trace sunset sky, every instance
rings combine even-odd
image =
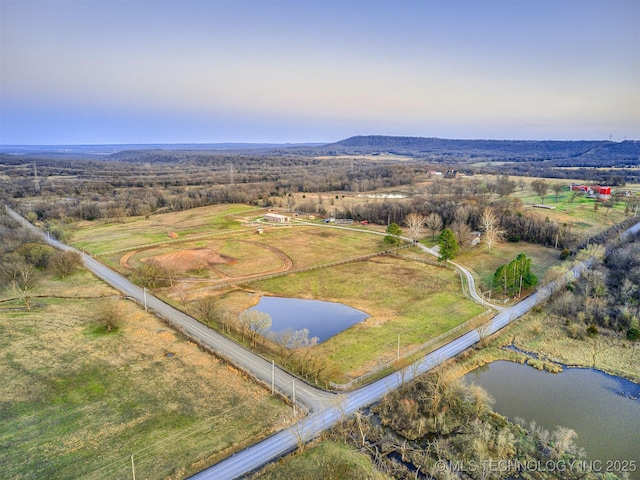
[[[361,134],[402,135],[450,138],[534,139],[640,139],[640,1],[542,1],[287,1],[154,1],[148,0],[0,1],[0,144],[202,143],[227,142],[330,142]]]

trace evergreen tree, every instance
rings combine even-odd
[[[440,255],[439,259],[445,261],[445,265],[448,260],[453,259],[458,253],[460,248],[457,240],[455,235],[451,229],[445,228],[439,236],[439,251]]]
[[[386,231],[387,235],[384,238],[384,242],[389,245],[394,246],[398,246],[401,241],[400,236],[402,232],[399,226],[395,222],[388,225]]]
[[[532,288],[536,286],[538,280],[536,275],[531,272],[531,259],[527,258],[525,254],[520,254],[508,264],[505,264],[499,267],[494,274],[493,284],[495,288],[500,289],[504,295],[520,295],[523,289]]]

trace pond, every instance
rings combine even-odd
[[[537,370],[530,366],[507,361],[497,361],[466,374],[464,379],[467,384],[474,383],[481,386],[495,398],[493,409],[513,421],[516,417],[524,418],[526,428],[532,420],[550,432],[557,426],[563,426],[575,430],[577,434],[576,444],[585,449],[589,461],[601,461],[603,466],[609,461],[636,461],[636,471],[631,474],[631,478],[640,478],[640,389],[640,385],[592,369],[568,368],[557,374]]]
[[[258,304],[251,308],[270,314],[272,321],[270,331],[278,332],[290,329],[294,331],[305,329],[309,331],[309,338],[318,337],[318,344],[369,317],[366,313],[356,309],[340,303],[324,301],[290,298],[263,296]]]

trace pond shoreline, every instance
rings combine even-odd
[[[511,421],[525,425],[537,425],[549,431],[560,426],[571,429],[577,435],[576,444],[586,449],[587,458],[592,461],[606,462],[611,461],[640,463],[638,451],[632,447],[638,443],[640,428],[640,384],[590,368],[569,368],[557,375],[552,375],[548,372],[532,370],[512,362],[502,360],[494,362],[489,366],[469,372],[463,379],[466,384],[473,383],[485,389],[495,400],[493,410]]]
[[[458,362],[451,366],[454,376],[458,378],[463,376],[476,368],[498,360],[505,360],[528,365],[539,370],[543,369],[555,373],[572,368],[589,368],[640,385],[640,342],[632,342],[622,337],[604,334],[600,340],[579,340],[568,337],[561,327],[561,319],[551,317],[542,313],[529,313],[515,323],[508,326],[502,331],[487,339],[484,347],[474,349],[462,354]],[[596,341],[606,342],[606,356],[597,357],[601,352],[596,353],[597,360],[594,365],[592,352],[588,351]],[[629,361],[628,356],[632,356],[635,361]],[[622,364],[626,368],[618,368]]]

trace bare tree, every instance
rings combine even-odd
[[[452,223],[450,228],[453,232],[460,247],[466,247],[470,246],[471,241],[472,237],[472,231],[470,226],[466,223],[459,220],[457,220]]]
[[[30,265],[25,261],[24,257],[17,253],[13,252],[2,255],[0,258],[0,271],[6,279],[9,285],[18,280],[23,269],[28,267]]]
[[[243,332],[246,332],[253,346],[256,346],[258,336],[263,334],[271,326],[272,322],[271,316],[268,313],[253,309],[242,312],[239,316],[239,319]]]
[[[293,435],[296,441],[298,448],[298,452],[303,452],[307,443],[312,439],[312,435],[308,428],[302,422],[298,421],[289,428],[289,432]]]
[[[465,223],[469,223],[469,220],[471,216],[471,208],[468,206],[464,206],[464,205],[456,208],[454,216],[454,220],[460,222]]]
[[[484,235],[483,241],[487,246],[487,250],[490,251],[497,241],[503,238],[505,233],[505,230],[500,229],[498,217],[493,208],[488,207],[484,209],[480,219],[480,227]]]
[[[211,296],[206,296],[199,299],[195,302],[195,307],[197,311],[201,318],[207,322],[210,322],[214,320],[216,316],[216,302],[215,297]]]
[[[35,276],[34,272],[35,268],[34,266],[26,263],[23,263],[20,268],[15,279],[12,281],[11,288],[12,293],[16,295],[25,305],[26,310],[30,312],[31,306],[31,299],[32,293],[35,287]]]
[[[107,332],[117,331],[120,327],[122,319],[122,314],[121,305],[115,300],[109,300],[99,311],[96,320],[105,330]]]
[[[138,269],[138,273],[146,286],[151,288],[155,287],[159,280],[166,277],[166,272],[164,266],[159,262],[153,259],[141,265]]]
[[[558,202],[559,194],[562,190],[564,187],[564,185],[560,183],[554,183],[550,185],[552,190],[555,194],[555,200],[556,204]]]
[[[178,273],[177,269],[172,266],[168,265],[164,267],[164,273],[169,281],[170,282],[170,286],[173,287],[174,285],[174,281],[178,275]]]
[[[425,225],[428,230],[432,233],[432,240],[435,240],[435,235],[442,230],[443,226],[443,220],[441,216],[435,212],[431,212],[425,219]]]
[[[423,233],[426,219],[424,215],[417,213],[411,213],[406,216],[404,222],[408,227],[412,237],[415,242]]]
[[[531,187],[536,194],[541,197],[541,203],[544,204],[544,199],[548,192],[549,186],[546,180],[542,179],[537,179],[531,182]]]
[[[81,264],[80,254],[70,251],[58,251],[53,254],[49,260],[49,265],[61,279],[73,272],[73,270]]]

